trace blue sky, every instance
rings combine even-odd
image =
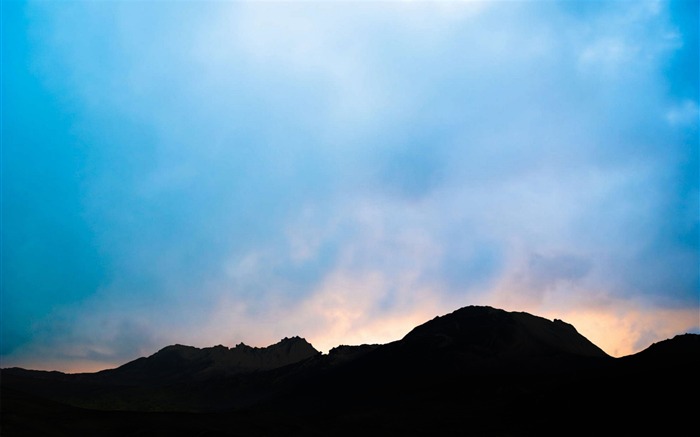
[[[698,105],[698,4],[694,1],[604,1],[382,2],[6,1],[2,3],[2,286],[0,346],[1,365],[79,371],[112,367],[176,342],[200,346],[246,344],[262,346],[299,334],[323,351],[338,344],[395,341],[418,323],[469,304],[483,304],[564,319],[609,353],[618,356],[638,351],[654,341],[700,329]]]

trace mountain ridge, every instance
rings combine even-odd
[[[475,354],[498,354],[507,356],[518,355],[530,355],[561,352],[587,356],[609,357],[606,353],[583,336],[572,325],[558,319],[550,320],[524,312],[511,312],[487,306],[467,306],[445,315],[436,317],[430,321],[415,327],[402,340],[414,340],[441,337],[441,341],[460,341],[469,345]]]
[[[252,347],[241,343],[231,348],[221,345],[204,348],[175,344],[112,369],[89,374],[68,374],[12,368],[1,370],[3,435],[75,435],[78,425],[104,435],[138,435],[145,432],[157,435],[267,435],[356,435],[360,433],[378,435],[461,435],[466,422],[474,435],[548,435],[553,424],[577,423],[582,436],[603,428],[627,433],[631,430],[647,431],[649,424],[637,425],[621,419],[615,412],[622,403],[638,411],[652,424],[666,427],[666,432],[686,429],[698,403],[682,401],[700,389],[697,370],[700,366],[700,334],[685,334],[653,344],[639,353],[619,358],[612,358],[564,321],[482,306],[467,306],[422,323],[398,340],[384,344],[340,345],[323,354],[298,335],[266,347]],[[55,424],[45,429],[31,428],[44,420]],[[122,422],[127,418],[135,423],[130,428]],[[105,434],[107,426],[121,431]],[[37,432],[21,433],[27,427]]]
[[[88,375],[109,373],[132,366],[136,363],[170,354],[178,355],[191,359],[202,358],[216,360],[221,359],[223,355],[237,354],[241,357],[257,357],[258,363],[252,364],[255,358],[234,362],[234,372],[264,370],[279,367],[317,355],[326,356],[337,356],[355,354],[350,351],[369,352],[374,349],[402,341],[416,340],[426,328],[459,315],[465,311],[475,310],[490,314],[508,315],[520,319],[519,321],[528,323],[536,320],[557,328],[557,334],[561,336],[566,333],[578,343],[577,347],[567,346],[564,350],[585,355],[621,359],[653,349],[677,337],[690,337],[698,335],[690,333],[677,334],[672,338],[659,341],[638,352],[620,357],[612,357],[577,331],[574,325],[557,318],[549,319],[521,311],[507,311],[489,306],[469,305],[445,314],[437,316],[413,328],[403,338],[384,344],[367,344],[351,345],[341,344],[330,349],[328,353],[319,352],[302,336],[284,337],[277,342],[266,346],[251,346],[241,342],[232,347],[219,344],[212,346],[199,347],[178,343],[167,345],[150,355],[137,358],[115,367],[92,372],[64,372],[56,370],[36,370],[16,366],[0,369],[1,370],[21,370],[35,372],[44,372],[48,374],[77,375]],[[284,347],[288,349],[293,346],[296,350],[295,357],[286,359],[280,353]],[[271,356],[276,355],[278,359],[277,364],[264,362],[265,355]],[[536,337],[542,337],[542,331],[534,333]],[[436,335],[445,339],[445,333]],[[551,344],[552,337],[544,341]]]

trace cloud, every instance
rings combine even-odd
[[[698,312],[695,308],[665,309],[637,307],[634,302],[627,301],[612,305],[608,305],[599,308],[591,307],[579,309],[558,310],[550,312],[545,311],[542,315],[554,318],[554,313],[558,314],[555,318],[562,318],[576,327],[578,331],[604,350],[608,354],[617,357],[625,356],[645,349],[653,343],[667,339],[683,333],[697,332]]]
[[[693,125],[697,126],[697,122],[699,115],[698,103],[691,100],[686,100],[679,105],[669,109],[666,114],[666,118],[669,123],[674,126],[693,126]]]
[[[476,302],[579,320],[612,351],[632,351],[644,342],[683,328],[698,305],[697,92],[697,70],[682,69],[694,55],[698,31],[675,10],[683,5],[659,2],[533,3],[386,3],[309,5],[304,3],[73,3],[59,6],[38,1],[27,6],[28,62],[41,85],[36,100],[52,99],[58,109],[46,112],[48,120],[62,117],[52,141],[72,161],[51,160],[51,154],[11,155],[18,167],[40,177],[39,164],[55,164],[56,186],[81,187],[62,197],[50,190],[44,198],[57,199],[67,224],[86,238],[85,261],[73,263],[49,256],[55,270],[94,272],[69,300],[52,300],[19,280],[4,286],[3,334],[18,349],[3,359],[28,359],[39,352],[56,360],[119,362],[173,342],[198,345],[248,343],[264,346],[288,335],[304,335],[324,350],[338,343],[389,341],[430,317]],[[15,252],[32,232],[47,233],[47,223],[29,214],[31,226],[11,239],[10,262],[24,278],[41,266]],[[27,318],[24,295],[37,297],[31,325]],[[616,330],[615,341],[599,336],[606,329]],[[673,315],[684,322],[663,323],[662,315]],[[8,207],[21,205],[21,196],[13,196]],[[19,151],[15,137],[2,137]]]
[[[562,254],[550,256],[545,256],[538,254],[531,254],[528,264],[528,271],[531,276],[532,287],[546,289],[555,287],[561,282],[574,282],[583,278],[591,270],[591,262],[586,259],[566,254]]]

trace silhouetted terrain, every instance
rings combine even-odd
[[[662,341],[635,355],[613,359],[562,320],[552,321],[526,313],[470,306],[436,318],[411,330],[402,340],[382,345],[340,346],[323,355],[302,338],[287,338],[267,348],[253,348],[242,344],[230,349],[223,346],[202,349],[178,345],[166,347],[149,357],[137,359],[118,368],[83,375],[15,369],[2,369],[2,435],[228,435],[232,436],[297,435],[625,435],[656,433],[667,435],[696,435],[700,427],[697,417],[700,382],[700,335],[686,334]]]

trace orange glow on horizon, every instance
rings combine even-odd
[[[563,320],[573,325],[577,331],[613,357],[621,357],[640,352],[656,342],[672,338],[676,335],[683,334],[697,328],[700,318],[696,309],[643,309],[621,310],[614,308],[606,308],[598,309],[592,308],[558,313],[555,317]]]
[[[438,316],[442,316],[466,305],[488,305],[508,311],[522,311],[550,319],[560,319],[573,325],[578,332],[611,356],[620,357],[640,352],[652,344],[696,329],[700,323],[700,315],[696,309],[656,309],[634,306],[628,302],[608,302],[604,305],[595,305],[560,308],[552,304],[518,302],[518,306],[496,304],[487,296],[474,302],[458,304],[451,300],[439,300],[427,293],[418,293],[397,305],[399,309],[377,312],[377,301],[383,297],[376,295],[371,290],[381,289],[384,281],[381,275],[368,275],[362,278],[351,278],[340,275],[328,281],[316,295],[294,308],[287,308],[286,319],[279,318],[280,313],[272,312],[257,318],[247,315],[244,307],[222,304],[220,317],[213,317],[209,329],[193,332],[183,338],[179,331],[172,334],[180,340],[174,341],[162,340],[161,345],[180,343],[202,348],[222,344],[232,347],[241,342],[256,347],[266,347],[279,341],[284,337],[298,335],[304,338],[323,354],[339,345],[384,344],[399,340],[414,328]],[[3,360],[2,367],[20,367],[28,369],[77,373],[94,372],[118,367],[138,357],[113,362],[63,358],[40,360],[33,357],[29,350]],[[157,352],[156,348],[139,355],[147,356]],[[236,321],[236,325],[226,324],[223,319]],[[231,337],[231,332],[237,332],[236,337]]]
[[[92,373],[101,371],[118,367],[126,363],[115,363],[99,361],[83,360],[74,360],[66,359],[64,360],[36,361],[27,361],[17,362],[13,360],[1,363],[3,368],[19,367],[30,370],[49,371],[55,371],[72,374],[83,373]]]

